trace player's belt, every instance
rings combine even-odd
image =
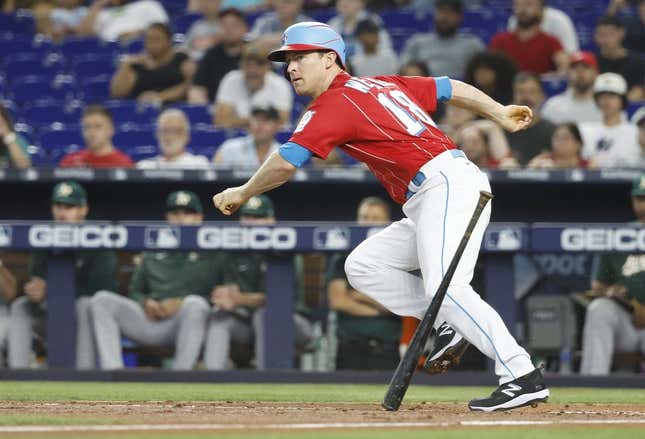
[[[411,180],[408,185],[408,189],[406,193],[406,200],[409,200],[420,188],[427,178],[424,172],[418,171]],[[454,158],[467,158],[464,152],[458,149],[454,149],[449,151],[450,155]]]

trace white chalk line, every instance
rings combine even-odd
[[[253,425],[241,424],[179,424],[157,425],[114,425],[62,426],[0,426],[0,433],[49,433],[72,432],[94,432],[135,431],[183,431],[206,430],[212,431],[217,430],[307,430],[357,428],[425,428],[455,426],[474,427],[516,426],[591,425],[614,425],[645,424],[645,419],[609,419],[605,420],[569,420],[547,421],[515,420],[483,421],[433,422],[393,422],[353,423],[313,423],[291,424],[257,424]]]

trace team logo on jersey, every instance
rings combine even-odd
[[[145,230],[145,245],[147,248],[160,249],[171,249],[179,247],[180,235],[180,231],[177,227],[163,226],[158,227],[147,227]]]
[[[0,225],[0,247],[7,247],[11,245],[12,241],[12,231],[11,226],[5,225]]]
[[[521,249],[522,241],[522,233],[520,229],[507,228],[497,230],[490,230],[486,232],[484,241],[486,249],[491,250],[513,251]]]
[[[345,250],[349,248],[350,240],[350,232],[348,228],[340,227],[321,227],[314,229],[313,238],[313,244],[315,249],[320,250]]]
[[[303,115],[294,131],[294,133],[296,133],[301,132],[310,121],[315,113],[315,111],[308,111],[303,114]]]

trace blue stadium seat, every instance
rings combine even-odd
[[[13,58],[18,55],[33,54],[40,57],[44,57],[56,51],[53,45],[48,39],[36,38],[30,35],[0,34],[0,61],[9,59],[9,55]]]
[[[110,85],[111,75],[106,75],[102,75],[87,77],[78,77],[77,97],[87,103],[101,103],[110,98]]]
[[[77,144],[57,144],[55,145],[50,145],[50,147],[45,150],[46,157],[48,157],[48,161],[52,166],[56,166],[66,155],[82,150],[84,146]]]
[[[12,83],[28,75],[39,75],[53,78],[62,72],[62,65],[46,65],[41,57],[35,58],[28,56],[24,57],[18,56],[7,60],[4,64],[3,69],[8,82]]]
[[[50,126],[55,123],[59,123],[63,125],[74,125],[79,123],[81,116],[81,108],[78,106],[68,105],[64,102],[48,101],[41,101],[27,107],[22,113],[21,121],[38,129],[39,128]]]
[[[276,134],[276,139],[280,144],[284,143],[288,141],[292,134],[292,131],[290,130],[288,131],[281,131]]]
[[[544,90],[545,94],[549,97],[559,94],[565,91],[567,87],[567,78],[548,78],[541,80]]]
[[[110,59],[117,55],[120,46],[116,43],[110,42],[104,42],[96,38],[67,38],[59,46],[61,52],[68,58],[75,58],[90,55],[98,56]]]
[[[126,43],[125,46],[121,46],[121,54],[137,54],[143,51],[144,46],[144,42],[143,39],[136,39]]]
[[[122,131],[121,130],[116,133],[114,137],[114,145],[127,153],[134,147],[155,146],[157,142],[152,129],[140,129],[130,129]]]
[[[223,130],[212,127],[211,128],[191,129],[191,137],[189,147],[199,153],[204,150],[215,147],[219,147],[228,137],[228,133],[224,130]]]
[[[154,144],[152,145],[143,145],[131,147],[121,147],[123,152],[127,154],[133,161],[137,162],[141,160],[153,157],[160,154],[157,148]]]
[[[632,120],[631,119],[631,118],[641,107],[645,107],[645,100],[635,102],[628,104],[626,111],[627,111],[628,119]]]
[[[70,79],[60,74],[54,78],[45,76],[31,75],[19,79],[15,81],[10,92],[12,99],[19,104],[24,105],[25,103],[34,102],[44,97],[57,100],[66,100],[71,98],[73,94]]]
[[[53,164],[51,161],[50,154],[44,148],[34,145],[30,145],[28,149],[29,155],[33,167],[41,167],[48,166]]]
[[[16,104],[12,100],[8,99],[0,99],[0,105],[2,105],[8,112],[11,117],[14,121],[15,122],[18,118],[19,114],[19,110]]]
[[[157,107],[149,105],[142,105],[133,100],[110,100],[103,103],[111,112],[116,125],[130,124],[139,125],[143,125],[154,124],[159,113],[159,109]]]
[[[211,113],[208,105],[182,104],[177,104],[172,106],[185,112],[192,126],[193,125],[200,124],[211,125],[213,121],[213,117]]]
[[[181,15],[177,17],[173,20],[172,25],[173,31],[177,33],[181,33],[185,34],[193,23],[202,18],[202,14],[192,13]]]
[[[83,146],[84,142],[80,128],[72,128],[62,127],[64,128],[46,130],[40,134],[40,146],[47,150],[49,150],[63,146],[68,147],[71,145],[76,145],[80,150]]]
[[[112,76],[116,70],[116,66],[113,58],[107,58],[94,54],[88,54],[76,57],[72,63],[70,70],[77,78],[94,77],[101,75],[108,75]]]
[[[13,34],[18,34],[33,35],[35,32],[35,26],[34,19],[29,10],[21,9],[13,14],[8,14],[0,13],[0,29]]]

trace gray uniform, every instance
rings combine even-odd
[[[108,291],[98,292],[91,303],[98,355],[102,369],[118,369],[124,367],[121,350],[121,334],[142,345],[153,346],[175,346],[173,369],[182,370],[193,368],[199,356],[203,343],[207,321],[211,308],[208,298],[213,287],[222,282],[221,273],[222,258],[212,253],[200,252],[146,252],[134,274],[130,286],[130,299]],[[180,310],[170,318],[159,321],[150,321],[144,313],[143,303],[147,298],[159,301],[171,298],[183,298]]]

